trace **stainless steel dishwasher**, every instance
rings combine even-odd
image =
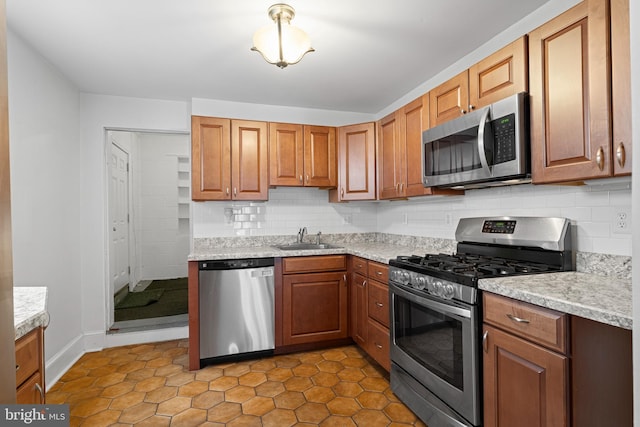
[[[272,354],[275,347],[274,258],[254,258],[250,259],[220,260],[199,262],[200,361],[202,365],[226,359],[235,359]]]

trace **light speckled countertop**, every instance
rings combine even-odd
[[[13,287],[14,314],[15,339],[18,339],[37,327],[42,326],[46,327],[49,322],[49,315],[47,311],[47,287]]]
[[[478,282],[480,289],[552,309],[626,329],[632,329],[633,323],[631,289],[631,280],[577,272],[562,272],[545,274],[482,279]]]
[[[630,268],[624,271],[621,277],[606,275],[608,268],[614,263],[606,257],[603,262],[598,254],[580,254],[578,267],[592,268],[591,272],[568,272],[486,279],[479,280],[480,289],[556,310],[627,329],[632,329],[631,288]],[[188,258],[192,261],[260,257],[280,257],[337,254],[349,254],[384,263],[400,255],[422,255],[426,253],[455,253],[455,244],[441,239],[429,239],[416,241],[400,239],[382,242],[352,241],[334,242],[342,248],[336,249],[310,250],[282,250],[266,244],[262,246],[240,247],[212,244],[194,251]],[[587,261],[583,260],[583,256],[587,256]]]

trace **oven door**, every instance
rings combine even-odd
[[[481,424],[479,328],[477,306],[451,301],[439,300],[414,292],[409,289],[390,281],[390,299],[392,326],[391,331],[391,361],[431,393],[420,393],[423,397],[434,395],[473,425]],[[443,406],[438,402],[433,402],[434,406]]]

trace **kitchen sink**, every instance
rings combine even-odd
[[[275,247],[282,250],[309,250],[330,249],[338,249],[342,247],[325,243],[316,244],[314,243],[290,243],[292,244],[276,245]]]

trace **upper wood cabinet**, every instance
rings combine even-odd
[[[585,0],[529,34],[532,177],[534,183],[546,183],[568,181],[610,176],[613,170],[612,164],[610,69],[609,42],[610,41],[608,0]]]
[[[268,200],[268,142],[267,124],[263,122],[236,120],[196,116],[192,116],[192,199],[197,201],[208,200]]]
[[[631,158],[632,153],[631,124],[631,96],[630,57],[629,0],[611,0],[611,44],[612,76],[612,107],[613,113],[612,117],[613,131],[613,154],[615,159],[613,163],[613,175],[626,175],[631,174],[632,165]]]
[[[302,125],[278,123],[269,123],[269,155],[270,173],[269,186],[300,186],[335,187],[337,183],[337,161],[335,128],[331,127]]]
[[[485,106],[514,94],[528,90],[527,73],[527,37],[522,37],[501,49],[454,77],[429,91],[430,113],[430,127],[436,126],[467,113],[471,110]]]
[[[425,188],[422,181],[422,132],[428,129],[429,117],[429,94],[426,94],[417,99],[384,118],[378,122],[377,149],[378,199],[391,199],[415,196],[443,194],[461,194],[461,191],[447,189]]]
[[[329,192],[329,200],[333,202],[363,200],[376,200],[375,181],[376,174],[375,151],[375,126],[373,122],[358,124],[338,128],[338,188]]]

